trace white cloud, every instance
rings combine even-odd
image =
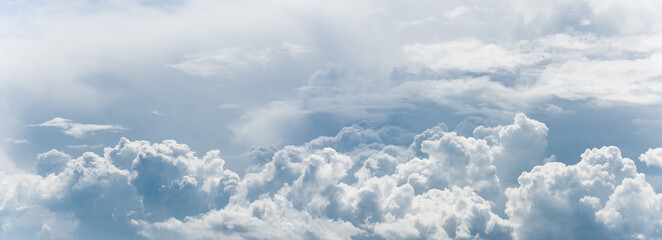
[[[662,236],[660,229],[662,226],[662,194],[657,194],[649,183],[646,182],[643,175],[640,175],[635,178],[625,178],[622,183],[616,187],[605,204],[604,208],[595,213],[596,218],[610,229],[614,231],[623,238],[642,239],[647,239],[658,238]]]
[[[489,202],[476,195],[470,187],[461,188],[455,187],[448,189],[440,190],[434,189],[420,195],[413,197],[410,208],[404,218],[389,220],[375,225],[375,233],[385,239],[407,239],[411,238],[432,239],[512,239],[512,226],[506,221],[493,213]]]
[[[259,238],[282,239],[347,239],[356,234],[361,230],[346,222],[329,219],[313,218],[307,212],[294,210],[290,202],[281,197],[271,199],[263,199],[253,202],[247,206],[238,205],[218,210],[213,210],[197,218],[188,218],[183,221],[172,218],[166,221],[152,224],[144,221],[133,221],[134,225],[140,228],[140,234],[151,239],[172,239],[176,238],[199,239],[255,239]]]
[[[158,116],[163,116],[164,114],[156,110],[152,110],[151,112],[150,110],[150,113]]]
[[[506,194],[508,198],[506,212],[517,229],[516,234],[518,238],[530,238],[543,235],[552,238],[570,238],[587,236],[611,239],[633,238],[640,235],[650,238],[659,237],[659,211],[646,218],[632,218],[622,204],[624,200],[636,211],[645,208],[652,210],[660,206],[659,197],[654,197],[644,204],[633,203],[625,192],[646,195],[654,194],[651,186],[643,180],[643,174],[637,172],[633,161],[622,157],[618,147],[604,147],[603,148],[586,150],[582,155],[581,161],[575,165],[566,165],[557,161],[534,167],[530,172],[523,173],[519,178],[519,186],[507,189]],[[646,227],[629,227],[620,225],[619,219],[625,212],[626,218]]]
[[[442,43],[426,44],[418,43],[404,46],[404,53],[408,56],[411,61],[425,64],[435,70],[454,70],[474,72],[495,72],[500,70],[511,71],[517,67],[524,64],[533,64],[537,61],[526,55],[510,49],[494,44],[486,44],[479,40],[470,38],[465,38]]]
[[[231,122],[230,129],[241,144],[279,145],[292,135],[317,131],[321,126],[307,123],[307,117],[406,125],[418,131],[425,121],[462,118],[471,113],[502,119],[518,112],[532,112],[531,116],[569,113],[588,102],[604,112],[626,104],[632,112],[649,111],[662,103],[661,76],[660,1],[481,2],[473,6],[459,6],[466,2],[438,1],[414,3],[333,1],[310,3],[289,0],[266,3],[250,1],[178,1],[155,5],[153,1],[89,2],[1,3],[0,58],[0,131],[9,136],[30,136],[30,140],[41,138],[11,122],[37,122],[30,118],[54,112],[118,114],[117,119],[131,119],[126,102],[144,110],[164,102],[176,103],[167,112],[173,116],[165,123],[189,137],[201,129],[224,145],[230,132],[218,132],[191,119],[210,117],[217,126]],[[23,139],[10,138],[0,149],[0,218],[2,239],[107,237],[113,239],[137,238],[135,231],[152,238],[471,238],[555,237],[562,238],[660,238],[660,196],[615,148],[590,149],[576,165],[560,164],[546,154],[548,128],[543,124],[518,114],[512,124],[457,134],[439,126],[417,136],[410,148],[388,144],[410,138],[406,130],[345,128],[336,136],[259,153],[257,164],[243,177],[225,168],[217,150],[198,157],[187,146],[171,141],[156,143],[123,140],[100,156],[88,152],[76,158],[55,150],[37,156],[37,175],[3,173],[24,159],[13,157]],[[123,126],[76,123],[62,117],[37,125],[60,128],[65,134],[81,138],[100,131],[122,131]],[[229,119],[238,111],[206,111],[214,115],[196,115],[226,100],[250,107],[241,119]],[[173,69],[195,76],[211,78],[238,78],[222,90],[204,81],[185,81],[192,76],[172,73]],[[653,152],[639,158],[649,166],[662,165]],[[576,124],[553,126],[587,136]],[[133,137],[153,132],[155,125],[146,123],[144,132],[135,132]],[[77,143],[70,148],[99,147],[90,143]],[[191,139],[193,148],[210,143]],[[239,106],[225,103],[220,109],[235,109]],[[33,149],[51,149],[41,141]],[[325,64],[346,66],[338,72]],[[402,65],[413,70],[391,71]],[[314,72],[307,84],[305,76]]]
[[[528,238],[544,234],[549,237],[567,238],[592,236],[607,238],[657,238],[662,227],[662,195],[655,192],[642,173],[638,173],[633,161],[622,157],[617,147],[586,150],[578,164],[570,165],[551,161],[544,154],[548,129],[545,125],[518,113],[511,125],[492,127],[477,126],[472,137],[460,136],[439,126],[417,135],[409,148],[386,144],[401,135],[396,128],[366,129],[355,126],[345,128],[336,137],[321,137],[301,146],[286,146],[255,166],[242,177],[224,167],[225,162],[217,150],[207,152],[203,157],[197,157],[188,146],[171,140],[154,144],[122,138],[116,146],[104,149],[103,157],[90,152],[76,158],[55,150],[40,154],[37,168],[40,175],[0,173],[0,183],[5,190],[0,195],[0,217],[10,230],[2,233],[11,238],[29,238],[39,234],[58,236],[77,236],[81,233],[111,229],[115,237],[137,235],[153,239],[189,238],[200,239],[286,238],[291,239],[327,238],[362,238],[375,237],[387,239],[416,238],[465,239],[469,238],[498,239]],[[95,202],[92,206],[76,204],[81,202]],[[29,216],[43,216],[38,219]]]
[[[69,119],[61,118],[62,117],[57,117],[50,120],[40,124],[33,125],[31,126],[50,127],[54,127],[62,129],[62,132],[68,135],[73,136],[77,138],[82,138],[87,136],[93,134],[98,131],[103,131],[116,132],[121,131],[126,129],[120,125],[108,125],[90,124],[86,124],[76,123]]]
[[[643,162],[648,166],[653,166],[662,167],[662,148],[656,148],[654,149],[649,149],[644,153],[643,153],[639,156],[639,160]]]
[[[66,167],[68,162],[71,161],[71,157],[64,153],[54,149],[49,151],[38,155],[36,165],[37,174],[44,176],[48,175],[52,173],[56,174],[62,172]]]
[[[159,144],[152,144],[142,141],[131,142],[123,138],[115,147],[104,149],[104,157],[88,152],[75,159],[55,149],[39,155],[36,169],[40,175],[26,174],[7,174],[0,171],[0,184],[4,190],[0,195],[0,216],[5,224],[21,221],[26,213],[50,216],[54,214],[59,223],[54,223],[54,219],[32,219],[29,225],[13,226],[6,234],[11,238],[34,238],[35,234],[64,234],[56,231],[72,231],[82,228],[95,234],[110,229],[115,229],[107,236],[114,238],[135,238],[135,232],[127,231],[131,226],[130,219],[135,218],[155,219],[159,220],[175,216],[180,218],[208,211],[212,208],[225,206],[239,179],[235,173],[223,168],[224,162],[219,156],[219,151],[211,151],[201,158],[196,157],[186,145],[182,145],[170,140]],[[30,231],[36,227],[44,231]],[[37,209],[35,213],[28,209]],[[73,235],[88,238],[78,234]]]
[[[561,98],[572,100],[590,100],[600,106],[606,106],[623,104],[634,105],[644,105],[659,104],[662,100],[662,83],[658,80],[662,79],[662,71],[659,67],[662,63],[662,54],[655,54],[649,57],[631,60],[574,60],[559,64],[553,64],[547,67],[541,72],[540,81],[537,87],[542,91],[547,91]]]

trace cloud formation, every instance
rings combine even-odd
[[[397,1],[193,1],[89,1],[0,1],[0,139],[6,139],[0,146],[0,239],[261,239],[349,239],[659,239],[660,235],[662,177],[655,170],[662,165],[660,142],[662,91],[662,22],[660,1],[645,0],[633,2],[588,0],[572,1],[418,1],[416,5]],[[64,114],[82,119],[106,119],[109,125],[81,123],[58,117]],[[66,134],[54,134],[46,129],[25,126],[53,127]],[[105,132],[126,132],[120,140]],[[223,149],[196,154],[192,149]]]
[[[518,113],[510,125],[475,128],[471,137],[461,136],[440,126],[429,129],[414,137],[411,144],[393,144],[401,134],[395,128],[367,129],[356,126],[345,127],[336,137],[321,137],[300,146],[287,146],[277,151],[262,149],[254,166],[243,176],[224,168],[225,163],[218,150],[209,151],[200,158],[186,145],[170,140],[154,144],[122,138],[116,146],[105,148],[102,156],[89,152],[75,158],[56,150],[40,154],[37,163],[38,175],[0,173],[0,182],[5,190],[0,197],[1,236],[11,238],[86,238],[92,236],[110,238],[187,239],[247,239],[278,238],[299,239],[322,238],[394,239],[413,238],[440,239],[567,239],[593,237],[609,239],[637,238],[650,239],[661,237],[662,198],[637,170],[634,161],[622,157],[618,147],[605,147],[585,150],[578,163],[568,165],[558,162],[545,162],[547,125]]]

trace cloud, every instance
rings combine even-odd
[[[419,19],[408,21],[394,21],[394,22],[396,29],[402,29],[410,27],[412,27],[424,24],[430,22],[434,21],[437,19],[434,17],[426,17],[428,18]]]
[[[11,143],[14,144],[29,144],[29,141],[26,139],[19,139],[9,138],[5,138],[5,142]]]
[[[653,166],[662,167],[662,148],[656,148],[654,149],[649,149],[644,153],[643,153],[639,156],[639,160],[643,162],[648,166]]]
[[[548,91],[561,98],[572,100],[590,100],[600,106],[605,106],[622,104],[631,105],[644,105],[659,104],[662,100],[662,85],[659,80],[662,79],[662,72],[658,67],[662,62],[662,54],[654,54],[650,57],[628,60],[574,60],[559,64],[554,64],[547,67],[541,73],[539,87]]]
[[[376,224],[375,229],[376,234],[385,239],[401,239],[416,238],[439,239],[467,239],[471,238],[486,239],[512,239],[512,227],[507,221],[500,218],[492,212],[490,202],[479,197],[468,187],[463,188],[453,187],[449,189],[440,190],[436,189],[431,190],[421,195],[415,196],[411,203],[411,208],[403,218]]]
[[[5,224],[19,221],[27,213],[54,217],[62,224],[67,225],[53,231],[71,231],[76,238],[88,238],[103,233],[107,239],[124,238],[136,238],[136,233],[132,230],[131,219],[162,220],[175,216],[181,218],[224,206],[238,181],[238,175],[223,168],[224,161],[218,157],[219,151],[211,151],[201,158],[196,157],[187,146],[171,141],[166,141],[160,144],[152,144],[142,141],[132,142],[123,138],[114,148],[104,148],[104,157],[88,152],[77,158],[73,158],[55,149],[39,155],[37,165],[38,175],[28,174],[7,174],[0,171],[0,182],[7,191],[0,195],[0,214]],[[1,232],[10,238],[31,238],[41,233],[29,230],[34,227],[48,230],[58,226],[52,224],[53,219],[43,218],[35,218],[31,225],[8,227]]]
[[[150,110],[150,113],[158,116],[163,116],[164,114],[156,110],[152,110],[151,112]]]
[[[70,145],[66,146],[69,148],[80,149],[88,149],[101,148],[105,146],[102,144],[90,145],[84,144],[81,144],[77,145]]]
[[[453,19],[469,13],[472,12],[472,8],[464,6],[458,6],[452,10],[444,13],[443,16],[446,18]]]
[[[288,41],[284,41],[281,45],[281,50],[283,50],[289,54],[290,56],[295,57],[312,52],[312,50],[305,46],[293,43]]]
[[[116,132],[121,131],[126,129],[120,125],[109,125],[87,124],[76,123],[71,120],[59,117],[57,117],[50,120],[40,124],[33,125],[31,126],[50,127],[54,127],[62,129],[62,132],[68,135],[73,136],[77,138],[82,138],[95,133],[95,132],[102,131]]]
[[[226,104],[222,104],[218,106],[218,108],[223,109],[233,109],[240,108],[240,106],[236,104],[228,103],[224,103]]]
[[[235,72],[248,69],[255,66],[264,65],[270,62],[272,53],[272,49],[267,49],[259,51],[251,51],[241,50],[237,48],[226,48],[214,52],[193,54],[185,56],[185,60],[179,63],[166,65],[169,67],[177,69],[192,75],[207,77],[221,76],[220,77],[230,78],[234,76]],[[298,50],[304,50],[301,46]],[[293,44],[290,48],[295,48]]]
[[[38,155],[36,165],[37,174],[44,176],[54,173],[56,174],[61,172],[64,170],[71,158],[70,156],[64,153],[54,149],[49,151]]]
[[[447,42],[430,44],[419,43],[403,46],[404,53],[408,56],[411,61],[424,64],[435,70],[454,70],[476,72],[495,72],[500,70],[511,71],[520,65],[535,63],[535,59],[532,59],[528,56],[512,50],[493,44],[486,44],[479,40],[466,38],[468,39],[459,39]]]
[[[657,194],[649,183],[645,181],[643,174],[634,178],[630,178],[624,179],[622,183],[616,187],[605,204],[604,208],[595,213],[596,218],[610,229],[618,234],[621,238],[634,238],[641,239],[658,237],[662,236],[659,230],[662,226],[662,194]]]
[[[9,174],[0,172],[0,183],[6,191],[0,192],[0,217],[3,223],[3,236],[11,238],[29,238],[39,236],[59,236],[71,238],[86,238],[104,232],[108,238],[188,239],[317,238],[372,238],[387,239],[420,238],[463,239],[472,238],[493,239],[601,237],[607,239],[638,238],[657,238],[662,228],[662,195],[656,193],[643,174],[638,172],[633,161],[622,157],[618,147],[606,147],[585,150],[577,164],[569,165],[554,161],[544,155],[548,130],[546,125],[517,113],[512,124],[492,127],[477,126],[471,136],[461,136],[440,125],[413,137],[411,145],[402,142],[402,131],[395,127],[367,129],[354,125],[345,128],[334,137],[321,137],[299,146],[286,146],[279,150],[257,149],[260,160],[243,176],[224,168],[225,162],[216,149],[199,157],[186,145],[170,140],[152,144],[146,141],[131,141],[123,137],[116,146],[105,148],[102,156],[89,152],[75,158],[54,149],[38,156],[37,174]]]
[[[472,2],[434,1],[405,4],[401,2],[366,2],[332,1],[313,3],[286,0],[266,3],[251,1],[99,1],[85,2],[52,1],[41,4],[13,1],[0,3],[0,19],[5,27],[0,32],[0,131],[13,139],[0,146],[2,172],[17,162],[29,167],[35,155],[36,174],[0,172],[0,239],[63,238],[67,239],[216,238],[353,238],[357,239],[402,238],[660,238],[660,197],[650,185],[660,176],[643,176],[647,166],[658,166],[655,153],[643,153],[640,173],[613,147],[591,149],[580,158],[567,157],[581,147],[621,143],[624,156],[633,156],[643,146],[653,146],[660,137],[640,138],[641,129],[629,132],[629,119],[657,120],[660,91],[661,18],[659,1]],[[24,122],[37,123],[53,112],[67,112],[77,116],[106,115],[136,129],[130,136],[146,139],[187,139],[189,146],[173,141],[67,142],[66,135],[53,139],[22,127]],[[42,125],[59,128],[66,134],[80,138],[102,131],[120,132],[124,126],[77,123],[70,119],[56,118]],[[156,106],[168,106],[168,118],[135,118]],[[100,145],[111,147],[73,157],[62,153]],[[216,81],[190,81],[195,78],[235,78],[219,89]],[[190,149],[206,149],[217,143],[224,152],[195,153]],[[235,156],[228,161],[235,171],[227,170],[223,156]],[[36,153],[53,148],[53,142],[66,149]],[[540,123],[518,112],[547,121],[548,125]],[[239,171],[248,163],[253,164],[245,175]],[[249,154],[239,153],[252,145],[256,145]],[[598,118],[616,122],[607,127]],[[16,145],[24,139],[30,139],[30,145]],[[219,108],[233,111],[210,111],[223,103]],[[311,138],[338,132],[336,136]],[[616,119],[608,116],[633,116]]]
[[[559,238],[574,238],[595,237],[609,239],[638,238],[658,238],[660,233],[659,219],[662,214],[657,210],[660,205],[659,199],[650,185],[644,179],[644,175],[637,172],[633,161],[622,157],[618,147],[603,147],[584,151],[580,162],[574,165],[567,165],[557,162],[547,163],[521,175],[518,180],[520,186],[505,190],[508,198],[506,213],[517,227],[516,234],[519,238],[533,238],[544,236],[554,239]],[[649,199],[647,203],[636,203],[631,200],[640,196]],[[635,217],[638,211],[651,211],[647,217]],[[637,226],[632,226],[633,222],[637,222]]]
[[[285,135],[282,131],[298,125],[302,122],[302,116],[305,116],[306,111],[302,109],[300,102],[281,101],[271,102],[269,106],[262,107],[249,111],[241,117],[242,121],[236,125],[231,127],[238,141],[245,141],[255,145],[277,145],[282,142]]]

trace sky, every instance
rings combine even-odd
[[[581,0],[577,1],[400,1],[310,1],[288,0],[264,1],[153,0],[37,1],[0,0],[0,239],[662,239],[662,9],[662,1]]]

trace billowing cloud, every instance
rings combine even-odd
[[[76,123],[69,119],[61,118],[62,117],[57,117],[50,120],[40,124],[33,125],[33,126],[48,127],[54,127],[62,129],[62,132],[68,135],[73,136],[77,138],[82,138],[89,135],[99,131],[117,132],[126,129],[120,125],[110,125],[88,124]]]
[[[586,150],[577,164],[571,165],[550,161],[544,154],[548,129],[546,125],[517,113],[512,124],[493,127],[478,126],[470,137],[458,135],[441,125],[415,136],[411,144],[401,144],[398,128],[366,129],[356,126],[345,127],[336,137],[321,137],[301,146],[287,146],[279,150],[257,149],[260,160],[243,176],[224,168],[225,162],[216,149],[199,157],[186,145],[169,140],[154,144],[122,138],[116,146],[105,148],[102,156],[88,152],[75,159],[55,149],[39,155],[37,168],[39,175],[0,173],[0,182],[5,190],[0,197],[0,215],[3,226],[2,237],[86,238],[104,231],[108,238],[189,239],[234,239],[277,238],[300,239],[323,238],[393,239],[412,238],[441,239],[488,239],[571,238],[599,237],[609,239],[638,238],[658,238],[662,228],[662,198],[637,170],[633,161],[622,157],[618,147],[606,147]]]
[[[650,149],[644,153],[640,155],[639,159],[643,162],[648,166],[653,166],[662,167],[662,148],[657,148],[653,149]]]
[[[0,1],[0,140],[0,239],[407,239],[662,239],[662,176],[653,170],[662,166],[659,148],[646,149],[659,146],[662,64],[662,3],[654,0],[630,1],[421,1],[414,5],[398,1],[187,1],[98,1]],[[81,119],[105,119],[106,123],[82,123],[59,117],[64,114]],[[126,137],[153,141],[134,141],[103,133],[128,130]],[[33,126],[53,127],[55,134]],[[224,149],[195,153],[192,149]],[[628,159],[639,154],[639,163]]]
[[[633,161],[622,157],[618,147],[604,147],[603,148],[586,150],[582,155],[582,160],[575,165],[566,165],[559,163],[550,163],[535,167],[532,171],[522,174],[519,178],[520,186],[506,191],[508,198],[506,211],[513,223],[519,226],[517,236],[525,239],[546,236],[553,238],[573,238],[596,237],[606,239],[652,239],[660,237],[660,221],[662,217],[660,197],[646,180],[644,174],[637,172]]]

